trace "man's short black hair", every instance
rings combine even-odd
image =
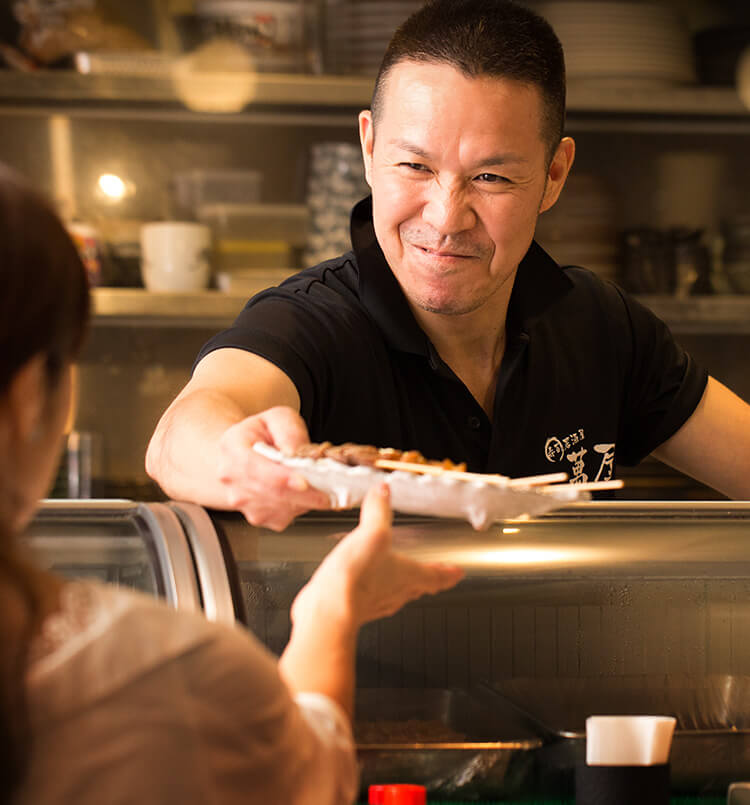
[[[468,77],[485,76],[515,80],[523,84],[535,86],[540,90],[543,104],[542,137],[547,145],[548,157],[552,157],[563,135],[565,116],[565,70],[563,50],[560,41],[547,21],[529,9],[508,0],[427,0],[424,6],[409,17],[395,33],[388,46],[377,77],[371,105],[374,121],[382,111],[383,91],[389,73],[394,66],[405,61],[449,64]]]

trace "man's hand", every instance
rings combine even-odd
[[[281,531],[300,514],[313,509],[328,509],[332,506],[328,495],[312,488],[302,476],[265,458],[251,448],[257,442],[263,442],[283,451],[292,451],[310,439],[304,422],[298,413],[286,406],[278,406],[244,419],[227,429],[219,440],[218,476],[225,490],[227,507],[240,511],[251,524]]]
[[[168,497],[194,502],[212,508],[239,510],[251,524],[281,530],[300,514],[311,509],[328,509],[331,505],[327,494],[311,488],[302,477],[256,453],[252,448],[259,441],[285,451],[292,451],[310,439],[299,412],[299,396],[293,382],[276,366],[258,355],[234,348],[222,348],[209,353],[197,365],[191,379],[162,416],[147,450],[146,467],[148,474],[157,481]]]

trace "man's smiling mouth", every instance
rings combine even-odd
[[[467,259],[475,257],[476,255],[448,251],[446,250],[439,250],[415,244],[417,249],[428,255],[439,258]]]

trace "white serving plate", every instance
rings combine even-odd
[[[567,504],[591,499],[587,491],[577,489],[575,484],[557,484],[523,487],[507,485],[503,486],[478,480],[467,481],[436,475],[423,475],[401,471],[385,471],[366,466],[349,466],[330,458],[316,459],[287,456],[265,443],[256,443],[253,448],[265,457],[292,469],[304,477],[312,486],[328,494],[334,509],[347,509],[360,505],[368,490],[375,484],[386,483],[390,487],[392,508],[399,512],[468,520],[475,529],[485,529],[493,522],[539,515]]]

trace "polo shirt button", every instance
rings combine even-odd
[[[468,427],[473,430],[478,430],[481,426],[481,420],[476,416],[472,415],[468,417],[467,422]]]

